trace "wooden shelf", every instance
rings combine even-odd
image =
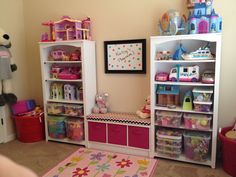
[[[213,88],[214,84],[206,84],[199,82],[173,82],[169,81],[165,82],[155,81],[154,84],[167,85],[173,85],[188,86],[208,86],[206,87],[212,86]]]
[[[49,141],[53,141],[65,143],[76,144],[80,145],[84,145],[85,147],[86,144],[84,140],[80,141],[74,141],[67,138],[62,139],[58,139],[49,137],[48,138]]]
[[[174,109],[173,109],[166,107],[159,106],[155,106],[154,109],[157,110],[169,111],[176,112],[192,113],[202,114],[206,114],[213,115],[213,112],[203,112],[191,110],[183,110],[182,107],[178,106]]]

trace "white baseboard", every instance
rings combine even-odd
[[[11,134],[7,136],[4,142],[5,143],[9,142],[16,139],[16,134]]]

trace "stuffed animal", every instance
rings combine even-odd
[[[17,100],[17,98],[15,94],[11,93],[12,91],[11,84],[12,72],[16,71],[17,70],[17,66],[15,64],[11,63],[11,54],[9,49],[11,46],[10,38],[8,34],[6,33],[0,27],[0,106],[2,106],[6,104],[7,103],[12,104],[16,102]]]
[[[104,114],[108,112],[108,103],[107,101],[108,93],[103,93],[99,94],[96,94],[95,99],[96,103],[97,104],[93,107],[92,112],[97,114],[100,113]]]
[[[141,109],[136,112],[137,115],[141,118],[146,119],[144,118],[149,118],[150,116],[150,96],[148,96],[146,100],[146,103]]]

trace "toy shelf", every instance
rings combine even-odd
[[[199,82],[171,82],[169,81],[165,82],[155,81],[154,84],[170,85],[174,85],[187,86],[201,86],[205,87],[208,86],[206,87],[213,86],[215,85],[213,84],[207,84]]]
[[[217,136],[218,132],[218,115],[219,93],[220,72],[221,58],[221,33],[210,33],[208,34],[194,34],[186,35],[164,36],[155,36],[151,37],[150,50],[150,67],[151,111],[151,134],[150,140],[152,156],[170,159],[180,161],[198,164],[210,166],[215,169],[216,159]],[[181,133],[194,133],[198,135],[203,135],[208,136],[209,140],[208,153],[209,157],[205,162],[192,160],[185,157],[183,148],[182,154],[176,158],[171,155],[162,154],[156,150],[157,136],[156,134],[159,129],[164,130],[173,130],[178,131]],[[165,112],[180,113],[187,113],[194,114],[197,116],[207,116],[211,117],[210,129],[202,130],[190,129],[181,124],[177,127],[173,127],[158,125],[156,121],[156,114],[171,114]],[[188,91],[191,93],[189,97],[194,100],[192,96],[193,90],[198,88],[200,90],[213,90],[211,102],[206,103],[203,107],[208,107],[207,112],[203,109],[199,109],[200,103],[195,102],[192,110],[186,110],[182,108],[182,105],[185,95]],[[200,82],[183,82],[161,81],[156,81],[156,74],[163,73],[163,78],[160,74],[160,79],[165,79],[165,73],[170,74],[175,78],[180,70],[181,69],[183,80],[191,80],[191,76],[197,72],[201,81],[202,74],[206,71],[213,71],[215,74],[214,83],[207,84]],[[208,45],[211,53],[215,59],[177,60],[169,60],[177,50],[181,43],[189,55],[192,52],[197,51],[201,47]],[[183,145],[186,141],[183,135],[181,138]],[[167,107],[168,104],[170,105],[174,104],[176,108]],[[177,67],[177,73],[171,70]],[[196,148],[190,144],[189,144],[190,148]],[[166,107],[158,106],[164,104]],[[157,59],[167,59],[168,60],[157,60]],[[179,118],[182,120],[183,116]],[[190,76],[190,78],[184,78]]]
[[[45,119],[45,127],[46,141],[54,141],[66,143],[77,144],[83,145],[87,146],[88,140],[88,127],[86,118],[86,115],[91,114],[92,107],[94,106],[94,97],[97,93],[96,84],[96,71],[95,48],[95,42],[87,40],[65,40],[63,41],[39,42],[41,64],[42,84],[44,105]],[[49,130],[49,120],[60,121],[60,117],[65,124],[69,123],[66,120],[82,121],[81,125],[84,127],[79,130],[81,131],[83,130],[84,139],[81,141],[74,141],[73,138],[68,138],[60,139],[60,136],[55,136],[56,138],[50,134]],[[57,79],[57,74],[67,68],[69,67],[78,69],[72,74],[77,73],[81,74],[82,79]],[[77,112],[80,106],[83,112],[81,116],[71,116]],[[65,109],[69,110],[67,111],[72,111],[71,115],[63,114],[66,112],[61,111],[59,115],[57,111],[64,110]],[[57,130],[56,126],[51,123],[50,126],[55,126],[50,131]],[[67,58],[62,58],[61,51],[65,54]],[[64,95],[66,86],[67,86],[68,95]],[[51,112],[47,112],[47,106],[50,105],[50,110]],[[54,65],[60,69],[53,68]],[[55,111],[55,114],[52,112]],[[59,133],[61,130],[58,130]],[[71,92],[69,91],[74,90]]]

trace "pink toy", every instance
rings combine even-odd
[[[55,61],[68,60],[69,58],[65,50],[61,49],[54,49],[56,50],[52,50],[50,53],[49,59],[50,58]]]
[[[72,61],[80,61],[81,59],[81,53],[80,49],[75,50],[72,54],[71,52],[70,59]]]
[[[61,79],[73,80],[81,78],[81,69],[78,67],[66,67],[63,69],[62,70],[58,75],[58,78]]]
[[[108,93],[104,93],[100,94],[97,94],[95,97],[96,105],[93,107],[92,112],[98,114],[96,113],[101,113],[103,114],[108,112],[108,103],[107,101]]]
[[[42,25],[49,26],[50,28],[50,36],[49,40],[51,41],[68,40],[89,40],[91,39],[90,26],[90,22],[91,24],[90,18],[87,18],[81,21],[82,20],[73,19],[68,16],[63,16],[59,21],[51,22],[53,21],[43,22]]]
[[[165,72],[159,72],[161,73],[157,73],[155,77],[155,80],[158,81],[168,81],[168,78],[169,74]]]
[[[72,140],[77,141],[81,141],[83,139],[84,135],[84,128],[83,121],[76,119],[69,119],[67,120],[66,121],[66,127],[67,137],[71,139]]]
[[[69,84],[65,84],[64,87],[64,99],[67,100],[76,100],[75,94],[76,88],[76,86],[74,85]]]

